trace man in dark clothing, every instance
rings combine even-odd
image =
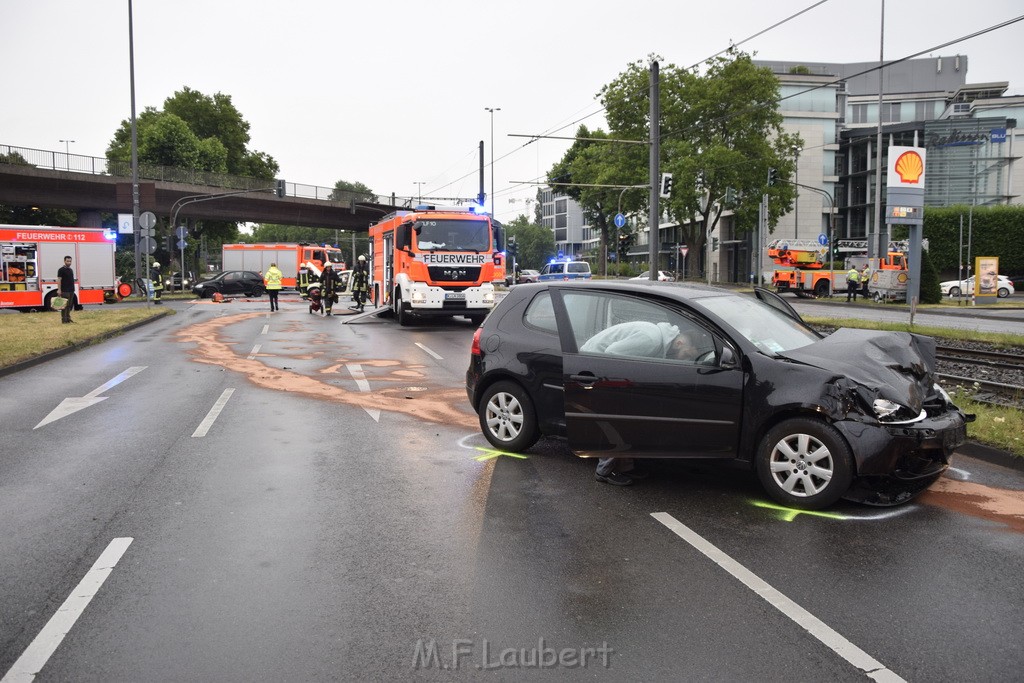
[[[61,318],[63,324],[75,322],[70,318],[71,310],[75,294],[75,279],[74,272],[72,268],[72,257],[69,255],[64,257],[64,265],[58,270],[57,275],[60,282],[60,296],[67,301],[61,310]]]
[[[369,282],[369,276],[367,271],[366,256],[360,255],[357,261],[357,267],[351,277],[353,295],[355,304],[352,308],[359,312],[363,312],[367,297]]]
[[[322,289],[323,315],[328,316],[332,315],[332,308],[337,299],[336,288],[336,277],[332,266],[328,263],[324,268],[322,272]]]

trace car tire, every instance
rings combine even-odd
[[[952,298],[957,298],[961,296],[961,291],[959,287],[950,287],[949,296]]]
[[[1009,296],[1010,294],[1008,289],[1004,287],[1005,288],[999,288],[997,292],[999,298],[1005,298]]]
[[[850,448],[838,430],[821,420],[810,418],[793,418],[784,421],[772,428],[761,441],[756,454],[756,467],[759,479],[770,496],[784,505],[815,510],[827,507],[838,501],[848,489],[853,479],[853,460]]]
[[[482,314],[478,315],[471,315],[466,317],[470,320],[474,327],[479,327],[484,321],[486,317],[486,314]]]
[[[873,301],[876,303],[881,303],[882,301],[882,296],[880,292],[877,291],[873,293]]]
[[[257,287],[253,289],[251,296],[257,298],[263,296],[263,295],[265,291],[262,287]]]
[[[212,298],[213,293],[212,289],[207,287],[202,289],[199,294],[200,298],[203,299],[208,298]]]
[[[481,429],[486,439],[497,449],[513,452],[522,452],[531,447],[540,438],[536,415],[532,401],[527,393],[519,384],[509,381],[500,381],[486,389],[479,403],[478,414]]]

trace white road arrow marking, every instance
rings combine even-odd
[[[135,366],[129,368],[104,384],[82,397],[71,397],[65,399],[33,428],[36,429],[107,399],[99,395],[147,368],[149,366]]]
[[[361,392],[370,392],[370,386],[359,364],[348,364],[347,367],[354,380],[356,381],[357,386]],[[365,408],[364,409],[374,421],[379,422],[380,414],[380,410]]]

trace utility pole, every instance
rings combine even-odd
[[[660,213],[659,201],[660,189],[659,176],[660,154],[660,107],[659,66],[658,62],[651,60],[649,77],[650,87],[650,126],[649,135],[650,139],[649,172],[650,189],[649,230],[649,272],[651,280],[657,280],[658,272],[659,231]]]
[[[491,216],[494,216],[494,195],[495,191],[494,174],[494,113],[501,110],[501,108],[496,108],[488,107],[484,109],[490,113],[491,152]]]

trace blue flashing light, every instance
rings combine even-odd
[[[105,239],[109,241],[116,241],[117,238],[117,234],[116,230],[108,228],[109,229],[105,229],[103,234]]]

